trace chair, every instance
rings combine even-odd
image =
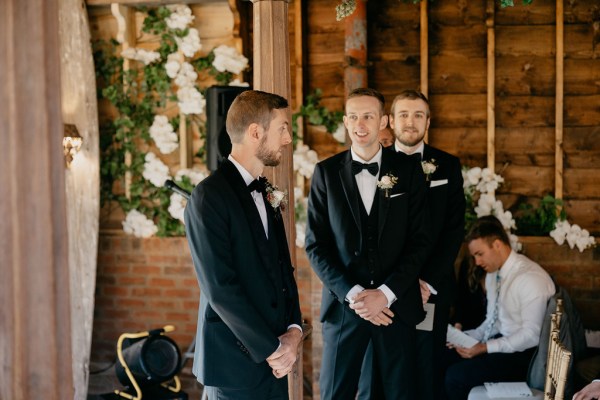
[[[545,392],[547,392],[548,384],[548,373],[551,369],[551,362],[555,361],[551,357],[551,352],[554,336],[558,342],[559,328],[563,312],[562,299],[557,299],[555,312],[550,315],[550,337],[547,361],[545,391],[543,391],[530,387],[532,394],[532,396],[527,399],[542,400],[554,399],[554,397],[546,397]],[[492,399],[488,395],[485,386],[481,385],[472,388],[468,396],[468,400],[488,400]],[[565,372],[563,385],[562,386],[562,391],[564,395],[564,386],[566,382],[566,372]],[[507,398],[502,400],[517,400],[523,397],[518,397],[513,399]],[[567,368],[569,362],[567,360]]]
[[[553,330],[551,334],[551,340],[549,348],[548,365],[546,374],[545,393],[544,400],[563,400],[569,369],[570,362],[572,354],[559,340],[559,334],[558,330]]]

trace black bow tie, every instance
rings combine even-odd
[[[248,190],[251,192],[256,191],[260,193],[264,193],[266,188],[265,183],[261,178],[258,178],[254,180],[248,185]]]
[[[364,163],[357,161],[353,160],[352,163],[352,171],[355,175],[362,171],[363,169],[367,169],[369,173],[370,173],[374,176],[376,176],[379,170],[379,166],[377,162],[369,163]]]
[[[419,161],[423,160],[422,159],[422,157],[421,153],[417,153],[419,152],[415,153],[409,155],[410,157],[415,159]]]

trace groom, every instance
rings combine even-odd
[[[386,399],[414,399],[414,354],[415,326],[425,317],[418,282],[419,271],[427,256],[429,245],[424,203],[426,196],[425,177],[418,161],[380,146],[377,133],[387,125],[383,96],[375,90],[363,88],[352,90],[346,101],[344,122],[352,143],[351,149],[334,156],[318,164],[315,170],[309,195],[306,249],[312,267],[324,284],[320,318],[323,323],[323,350],[320,383],[321,399],[354,399],[363,359],[368,344],[371,340]]]
[[[277,166],[282,156],[282,148],[291,142],[288,115],[288,102],[277,94],[249,90],[242,93],[234,100],[227,114],[226,127],[232,143],[231,155],[215,172],[196,187],[185,210],[186,231],[201,292],[196,348],[194,359],[193,372],[205,387],[210,399],[252,400],[257,399],[288,399],[287,379],[283,379],[293,368],[302,334],[298,294],[281,216],[281,199],[271,193],[266,197],[265,188],[276,189],[263,178],[259,179],[265,166]]]

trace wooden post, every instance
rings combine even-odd
[[[367,86],[367,33],[366,10],[366,0],[356,0],[356,9],[352,14],[345,18],[345,59],[344,76],[345,98],[354,89]]]
[[[493,173],[495,170],[495,30],[495,24],[494,20],[495,12],[495,4],[494,0],[487,0],[486,14],[487,14],[486,22],[487,30],[487,166]]]
[[[64,129],[61,114],[61,95],[58,22],[58,0],[5,0],[0,3],[0,75],[3,81],[0,90],[3,105],[0,109],[0,177],[3,187],[0,203],[0,212],[3,218],[0,228],[0,252],[2,259],[0,266],[0,363],[0,399],[15,400],[43,399],[48,400],[73,399],[68,244],[66,209],[65,174],[62,141]]]
[[[292,0],[251,0],[253,4],[254,26],[253,36],[254,78],[254,89],[261,90],[278,94],[289,100],[291,99],[291,85],[288,17],[288,3]],[[290,254],[294,265],[296,261],[295,240],[293,163],[293,149],[291,145],[285,149],[280,166],[265,171],[265,175],[271,180],[282,190],[287,191],[289,200],[287,210],[283,215]],[[299,357],[288,380],[290,398],[294,400],[301,400],[303,395],[302,344],[299,348]]]
[[[420,60],[421,64],[420,75],[420,91],[426,96],[428,96],[428,0],[422,0],[420,6]],[[425,134],[424,140],[428,143],[428,131]]]
[[[563,121],[564,95],[564,17],[563,0],[556,0],[556,83],[555,114],[555,198],[562,199],[563,195]]]

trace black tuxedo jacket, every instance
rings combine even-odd
[[[441,150],[425,145],[423,156],[423,161],[435,160],[437,167],[435,172],[430,176],[428,184],[428,204],[431,227],[431,237],[434,243],[432,251],[421,272],[421,278],[437,289],[454,290],[454,263],[464,238],[464,225],[465,201],[463,187],[463,181],[460,162],[458,158]],[[450,296],[445,296],[449,302]]]
[[[265,234],[259,213],[252,197],[236,167],[229,161],[225,161],[214,174],[204,180],[195,188],[185,210],[186,232],[201,292],[193,371],[203,385],[241,389],[254,387],[271,370],[265,360],[279,347],[278,337],[286,332],[290,324],[301,324],[297,287],[294,278],[282,219],[265,199],[269,229],[269,239]]]
[[[384,148],[379,179],[390,172],[398,178],[397,184],[392,188],[388,198],[381,193],[372,207],[378,207],[378,251],[384,278],[383,282],[375,282],[375,287],[385,283],[398,298],[391,307],[396,318],[413,327],[423,319],[424,313],[418,283],[420,269],[427,257],[430,245],[425,212],[426,190],[425,177],[418,162],[405,156]],[[344,303],[346,294],[357,282],[352,279],[354,268],[368,268],[359,264],[359,257],[366,232],[362,232],[359,205],[361,200],[351,168],[352,160],[351,151],[345,151],[317,164],[312,180],[308,204],[308,217],[306,233],[306,249],[311,265],[324,284],[321,312],[321,321],[325,320],[328,312],[336,302]]]

